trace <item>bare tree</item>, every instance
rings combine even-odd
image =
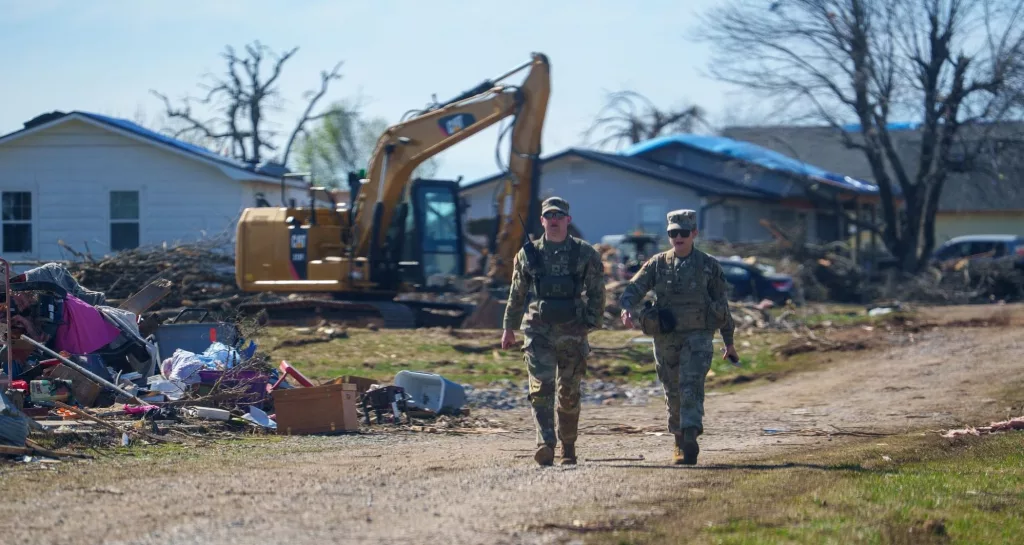
[[[220,76],[206,75],[212,81],[199,85],[207,91],[203,98],[184,97],[182,107],[174,107],[165,94],[150,91],[164,102],[167,118],[180,122],[182,126],[168,130],[174,137],[197,136],[222,146],[228,145],[232,156],[249,163],[258,163],[267,159],[271,153],[278,152],[272,159],[286,165],[295,142],[307,123],[322,118],[331,112],[313,113],[316,104],[326,93],[331,81],[340,79],[341,61],[330,71],[322,71],[319,89],[308,91],[303,98],[308,101],[304,110],[291,132],[282,151],[273,141],[280,133],[270,129],[267,113],[281,108],[275,102],[281,98],[277,85],[284,65],[297,51],[297,47],[279,55],[266,46],[257,41],[244,47],[248,57],[240,57],[230,45],[222,55],[227,63],[226,75]],[[203,120],[199,119],[200,114],[193,111],[193,103],[214,109],[219,115]],[[265,61],[269,63],[268,71],[264,66]]]
[[[617,148],[623,144],[634,144],[666,134],[678,132],[690,132],[699,124],[706,124],[705,113],[699,106],[693,106],[669,110],[661,110],[649,99],[634,91],[621,91],[609,94],[606,104],[598,114],[592,125],[585,132],[583,137],[586,142],[591,142],[596,132],[604,131],[604,135],[595,143],[599,148],[611,144]]]
[[[940,195],[953,165],[987,147],[995,131],[1006,131],[1005,121],[1019,116],[1024,40],[1024,0],[777,0],[770,2],[733,1],[715,8],[695,32],[716,47],[709,69],[718,79],[758,91],[801,120],[825,121],[848,147],[863,151],[879,189],[883,210],[882,240],[908,273],[922,269],[934,246],[934,223]],[[911,154],[890,129],[890,121],[903,118],[921,121]],[[860,125],[859,132],[843,128],[850,120]]]

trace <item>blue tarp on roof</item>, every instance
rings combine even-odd
[[[260,164],[254,165],[229,157],[218,154],[208,149],[188,143],[143,127],[128,120],[82,111],[74,111],[78,114],[102,123],[107,124],[138,135],[214,161],[248,171],[268,176],[278,177],[287,172],[287,169],[275,164]]]
[[[779,152],[750,143],[719,136],[691,134],[677,134],[652,139],[635,145],[621,152],[622,155],[634,156],[672,144],[679,144],[753,163],[772,170],[782,171],[822,179],[858,193],[878,193],[878,188],[873,184],[844,175],[830,172],[816,166],[796,160]]]
[[[922,123],[914,122],[894,122],[886,124],[886,128],[890,131],[913,131],[919,129]],[[862,128],[861,124],[857,123],[842,125],[842,129],[847,132],[861,132]]]

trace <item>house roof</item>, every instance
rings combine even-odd
[[[1,144],[74,120],[78,120],[141,139],[162,147],[223,167],[227,167],[235,171],[235,178],[280,182],[281,176],[289,171],[285,166],[274,163],[266,163],[252,164],[219,154],[200,146],[194,145],[148,129],[128,120],[82,111],[67,112],[55,111],[34,118],[25,123],[23,128],[0,137]],[[289,179],[289,185],[306,185]]]
[[[767,126],[763,127],[730,127],[722,131],[725,135],[796,156],[811,158],[824,168],[847,173],[851,176],[874,183],[874,175],[862,151],[846,147],[834,128],[817,126]],[[998,164],[969,172],[954,172],[948,177],[939,200],[939,210],[944,212],[973,211],[1024,210],[1024,189],[1021,182],[1024,178],[1024,153],[1000,153]],[[888,129],[910,177],[915,175],[920,151],[920,135],[915,124],[893,124]],[[1003,137],[1015,131],[1013,127],[997,127]],[[855,132],[859,129],[854,126],[843,128]],[[1024,127],[1017,127],[1018,134]],[[894,189],[899,191],[898,184]]]
[[[570,156],[574,156],[637,174],[650,177],[670,184],[689,188],[702,195],[728,196],[760,199],[773,198],[771,194],[753,189],[740,187],[727,180],[688,170],[661,165],[644,159],[577,148],[570,148],[541,159],[542,164]],[[504,174],[500,173],[464,184],[459,190],[470,189],[502,178]]]
[[[742,141],[722,136],[681,133],[659,137],[637,144],[619,153],[629,157],[637,157],[668,146],[680,145],[758,165],[765,168],[813,178],[843,190],[863,194],[878,194],[878,188],[874,183],[845,174],[840,174],[803,161],[798,160],[772,149],[747,141]]]

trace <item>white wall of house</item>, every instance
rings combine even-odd
[[[24,192],[30,195],[29,218],[5,209],[4,231],[13,239],[22,228],[6,226],[20,223],[30,225],[31,250],[17,253],[18,243],[0,233],[5,259],[65,259],[71,257],[58,246],[60,239],[81,252],[87,248],[96,256],[116,250],[119,236],[127,245],[137,240],[140,245],[172,244],[234,231],[234,225],[242,208],[254,204],[252,184],[232,179],[218,167],[143,140],[121,135],[85,122],[72,120],[0,144],[0,186],[5,204],[23,203]],[[259,182],[258,186],[277,187],[272,184]]]
[[[598,243],[603,236],[623,234],[641,227],[660,234],[664,231],[667,211],[679,208],[699,208],[702,200],[693,190],[613,167],[571,156],[542,164],[540,195],[542,199],[555,195],[565,198],[570,204],[573,222],[589,242]],[[465,189],[460,193],[468,202],[467,220],[494,217],[493,198],[496,181]]]

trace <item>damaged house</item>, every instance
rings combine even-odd
[[[572,147],[541,159],[540,199],[556,194],[567,199],[572,208],[573,223],[583,237],[592,243],[637,230],[663,236],[666,212],[682,207],[697,210],[702,239],[739,243],[772,241],[773,233],[763,225],[763,220],[805,237],[808,242],[828,242],[844,239],[854,231],[844,215],[859,212],[867,217],[880,203],[877,186],[796,159],[745,141],[717,136],[693,134],[675,134],[652,139],[614,153]],[[463,184],[459,192],[468,205],[467,225],[494,218],[494,194],[503,173]]]

